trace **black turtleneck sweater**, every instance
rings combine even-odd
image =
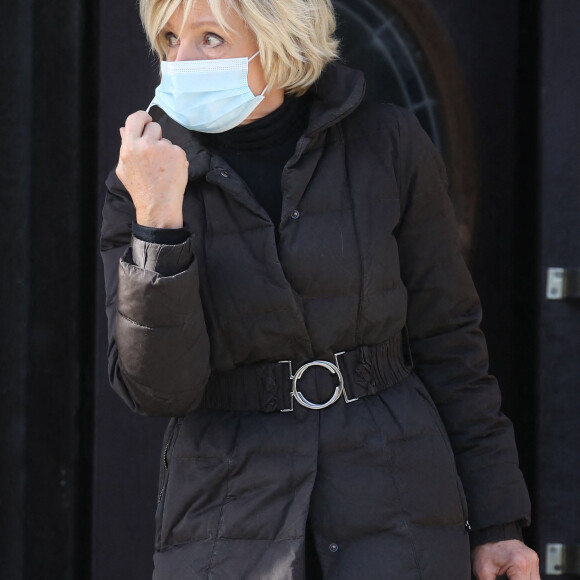
[[[294,153],[298,140],[306,127],[308,119],[308,108],[307,97],[286,97],[282,105],[264,117],[222,133],[208,134],[200,134],[208,149],[220,155],[239,175],[246,183],[258,202],[262,205],[277,228],[280,222],[282,201],[281,177],[284,166]],[[148,242],[164,244],[175,244],[184,242],[190,234],[186,228],[176,229],[150,228],[133,223],[133,233],[136,237]]]

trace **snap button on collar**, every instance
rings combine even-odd
[[[300,212],[297,210],[293,210],[291,214],[291,218],[294,219],[298,219],[300,216]]]

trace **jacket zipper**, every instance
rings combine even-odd
[[[171,447],[175,437],[176,432],[179,427],[181,421],[176,421],[176,422],[168,438],[163,450],[162,457],[162,481],[163,481],[161,489],[158,495],[158,499],[157,504],[161,503],[166,488],[167,482],[167,476],[169,468],[168,457],[168,453]]]
[[[168,470],[168,465],[167,454],[170,443],[169,439],[165,446],[162,457],[163,457],[163,472],[162,476],[163,484],[158,496],[158,503],[160,503],[165,490],[166,484],[166,477]]]

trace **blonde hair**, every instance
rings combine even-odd
[[[212,13],[222,28],[229,30],[225,20],[223,9],[235,11],[255,35],[266,80],[270,88],[282,88],[289,94],[302,95],[318,79],[327,63],[338,57],[338,41],[335,37],[336,22],[331,0],[207,0]],[[161,61],[166,57],[161,32],[175,11],[183,4],[185,21],[197,0],[140,0],[140,15],[150,45]]]

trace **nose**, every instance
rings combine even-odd
[[[204,57],[200,54],[196,47],[194,42],[189,41],[183,38],[180,41],[178,50],[176,56],[175,61],[182,61],[199,60]]]

